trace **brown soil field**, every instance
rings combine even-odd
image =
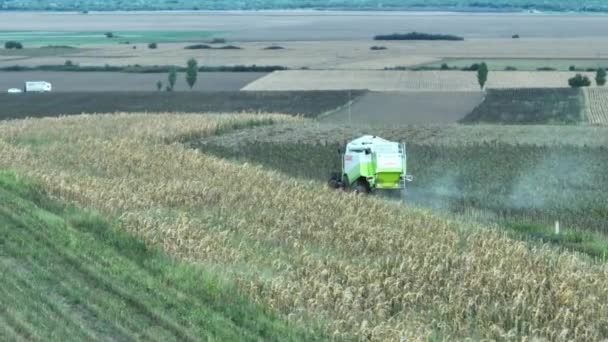
[[[411,91],[415,92],[438,91],[480,91],[475,72],[453,71],[399,71],[389,70],[385,71],[343,70],[289,70],[275,72],[257,80],[243,88],[243,90],[332,90],[355,89],[367,89],[373,91]],[[487,88],[569,88],[568,79],[573,76],[574,72],[535,72],[513,71],[498,71],[489,73]],[[593,73],[586,73],[588,77],[593,78]]]
[[[194,91],[180,92],[85,92],[34,94],[0,94],[0,120],[30,117],[41,117],[92,113],[134,112],[185,113],[232,112],[277,113],[315,117],[323,113],[334,110],[346,104],[349,100],[349,93],[344,91],[280,92],[198,92]],[[355,91],[350,94],[355,99],[364,93]]]
[[[370,92],[353,101],[350,109],[346,106],[336,112],[323,117],[322,121],[337,123],[360,124],[368,126],[383,126],[401,124],[441,124],[454,123],[466,116],[478,105],[484,100],[481,92],[438,92],[422,93]]]
[[[516,33],[532,38],[547,37],[575,38],[588,37],[603,37],[608,29],[608,22],[603,15],[577,15],[573,14],[539,15],[516,13],[468,13],[412,12],[304,11],[268,11],[242,12],[236,11],[214,12],[201,11],[197,12],[123,12],[91,13],[84,15],[78,13],[10,12],[0,13],[0,30],[34,30],[57,31],[74,30],[78,31],[135,30],[152,30],[223,31],[225,37],[236,40],[344,40],[369,39],[377,34],[408,31],[447,33],[461,35],[467,38],[509,38]]]
[[[160,79],[164,86],[168,84],[166,73],[137,74],[133,73],[107,72],[66,72],[29,71],[25,72],[0,72],[0,90],[4,93],[9,88],[22,88],[25,81],[47,81],[52,83],[54,92],[137,91],[151,91],[156,90],[156,84]],[[255,80],[266,75],[265,73],[249,72],[200,72],[193,90],[198,91],[236,91]],[[175,88],[176,91],[190,90],[185,80],[185,74],[179,72]]]

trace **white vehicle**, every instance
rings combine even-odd
[[[22,93],[22,90],[18,88],[11,88],[6,91],[10,94],[17,94]]]
[[[28,81],[26,82],[25,83],[25,92],[49,92],[53,89],[51,83],[43,81]]]

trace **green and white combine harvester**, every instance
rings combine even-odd
[[[405,144],[386,140],[372,135],[366,135],[347,143],[344,151],[340,150],[342,162],[342,172],[332,174],[329,185],[334,188],[350,189],[359,193],[370,193],[376,190],[400,190],[404,195],[407,182],[413,181],[413,177],[407,174],[407,160]]]

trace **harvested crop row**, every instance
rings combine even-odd
[[[584,89],[584,92],[586,109],[585,111],[588,122],[593,125],[608,125],[608,89],[602,88],[596,88],[592,89]]]
[[[294,321],[311,319],[323,320],[326,330],[336,337],[383,340],[438,338],[457,339],[467,336],[475,338],[514,339],[526,336],[558,340],[576,339],[599,340],[608,337],[608,267],[567,252],[558,252],[547,247],[533,247],[463,223],[434,218],[429,212],[400,206],[372,198],[352,196],[330,191],[313,183],[291,179],[258,167],[237,164],[202,154],[178,144],[165,144],[183,135],[177,124],[172,133],[159,133],[173,118],[158,117],[155,125],[150,125],[121,117],[84,118],[81,126],[77,118],[5,123],[0,125],[0,167],[17,169],[38,179],[54,194],[119,216],[124,228],[180,257],[216,266],[239,281],[241,290],[278,310]],[[220,117],[191,117],[183,120],[189,124],[186,134],[210,134],[225,124]],[[35,138],[46,132],[43,145]],[[142,126],[151,129],[134,135]],[[208,127],[197,133],[191,127]],[[80,132],[74,132],[73,125],[79,125]],[[232,119],[248,120],[246,115]]]

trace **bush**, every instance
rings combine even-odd
[[[513,66],[506,66],[504,70],[507,71],[517,71],[517,68]]]
[[[448,64],[444,63],[443,63],[440,68],[442,70],[449,70],[449,68]]]
[[[536,69],[538,70],[536,71],[556,71],[556,69],[552,67],[540,67]]]
[[[576,66],[575,65],[571,65],[570,67],[569,65],[569,71],[576,71]]]
[[[184,49],[191,49],[189,50],[198,49],[213,49],[230,50],[243,49],[240,47],[232,45],[228,45],[220,47],[213,47],[209,45],[205,44],[197,44],[193,45],[185,46]]]
[[[156,49],[158,47],[156,42],[151,42],[153,43],[149,43],[148,46],[149,49]]]
[[[274,46],[269,46],[264,48],[264,50],[281,50],[285,48],[281,46],[272,45]]]
[[[568,80],[568,83],[570,87],[574,88],[587,87],[591,85],[591,82],[587,76],[584,76],[580,74],[576,74],[576,75]]]
[[[459,36],[442,34],[431,34],[415,32],[410,32],[412,33],[408,33],[402,34],[396,33],[385,35],[376,35],[373,40],[435,40],[458,41],[462,41],[465,39]]]
[[[70,60],[66,60],[64,64],[66,66],[70,67],[76,65]]]
[[[371,49],[369,50],[375,50],[373,51],[382,50],[386,50],[387,48],[383,46],[373,46],[369,48]]]
[[[22,43],[21,43],[17,41],[8,41],[4,43],[5,49],[22,49],[23,47]]]
[[[225,45],[227,46],[223,46],[216,49],[228,50],[232,50],[241,49],[243,48],[237,46],[231,45]]]
[[[512,39],[519,39],[520,37],[520,35],[518,34],[516,34],[512,36]]]
[[[213,48],[209,45],[205,44],[197,44],[193,45],[185,46],[184,49],[188,49],[192,50],[197,49],[209,49]]]
[[[107,32],[104,34],[106,37],[107,38],[115,38],[114,34],[112,33],[114,32]]]

